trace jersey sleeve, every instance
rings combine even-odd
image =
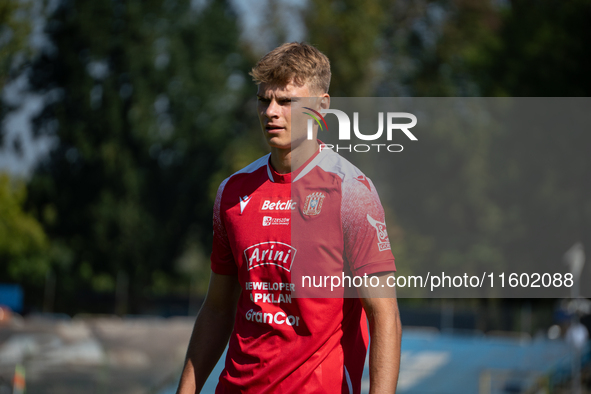
[[[346,180],[342,183],[342,198],[341,213],[343,228],[345,251],[345,257],[353,274],[359,276],[374,274],[379,272],[396,271],[395,265],[386,228],[384,211],[375,187],[368,178],[363,176]]]
[[[230,244],[224,222],[222,204],[223,193],[228,179],[225,179],[219,187],[217,192],[213,210],[213,241],[211,259],[211,269],[214,273],[224,275],[237,275],[237,268]]]

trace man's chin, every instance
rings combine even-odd
[[[287,150],[291,149],[291,141],[282,141],[275,137],[273,137],[269,139],[268,138],[267,142],[270,147],[276,149]]]

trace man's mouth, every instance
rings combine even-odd
[[[266,124],[265,129],[268,133],[276,133],[280,132],[286,128],[276,125],[267,125]]]

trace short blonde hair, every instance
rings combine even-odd
[[[293,43],[286,43],[276,48],[262,57],[249,74],[250,74],[257,85],[261,83],[275,83],[286,85],[291,81],[295,84],[301,86],[306,84],[316,92],[328,93],[331,78],[330,63],[327,57],[315,47],[306,43],[291,42]]]

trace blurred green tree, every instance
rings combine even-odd
[[[449,97],[468,96],[480,96],[479,84],[475,81],[470,69],[472,60],[480,50],[494,40],[494,32],[500,24],[502,9],[492,1],[466,0],[427,0],[428,1],[392,2],[384,11],[390,22],[386,25],[380,44],[381,59],[383,64],[383,71],[377,93],[381,96]]]
[[[563,254],[576,240],[591,240],[591,220],[589,204],[591,200],[591,158],[587,151],[591,143],[591,135],[580,128],[561,128],[556,114],[538,113],[540,117],[556,123],[556,129],[532,130],[526,125],[520,130],[486,128],[466,130],[459,125],[432,131],[429,142],[423,142],[419,151],[401,155],[399,163],[404,173],[393,172],[393,182],[397,187],[396,216],[405,232],[408,244],[417,246],[404,251],[410,256],[421,255],[423,262],[444,262],[494,264],[517,264],[524,269],[534,270],[541,261],[559,264]],[[505,2],[486,2],[471,0],[442,0],[421,2],[396,2],[386,11],[391,22],[385,30],[381,58],[385,70],[377,91],[382,96],[511,96],[515,97],[586,96],[591,95],[591,78],[587,70],[591,65],[591,53],[587,48],[591,33],[586,24],[591,14],[591,1],[585,0],[567,2],[516,0]],[[570,108],[583,114],[583,108]],[[527,116],[537,116],[533,110]]]
[[[384,10],[389,2],[385,0],[340,0],[328,1],[316,0],[311,2],[305,15],[307,30],[307,40],[321,50],[330,59],[332,75],[330,94],[335,97],[364,97],[373,95],[376,87],[376,77],[380,71],[380,40],[383,35],[383,31],[388,21]]]
[[[200,2],[168,0],[133,1],[64,1],[49,19],[47,32],[53,45],[36,61],[32,79],[35,89],[48,95],[50,103],[36,120],[37,132],[55,134],[60,140],[49,158],[41,164],[30,183],[30,203],[42,218],[51,240],[65,251],[54,262],[58,280],[57,309],[72,312],[91,309],[92,305],[76,305],[74,295],[87,288],[113,293],[117,285],[117,277],[129,282],[130,311],[136,311],[143,296],[189,285],[183,275],[208,262],[198,261],[187,265],[185,257],[180,272],[177,266],[179,258],[190,245],[208,243],[211,231],[212,190],[217,188],[218,172],[232,166],[221,153],[241,136],[246,70],[239,42],[235,16],[226,1]]]
[[[591,91],[591,77],[588,72],[591,67],[591,55],[587,44],[591,39],[591,31],[587,26],[591,13],[591,0],[576,0],[558,3],[548,0],[513,0],[505,7],[498,10],[499,18],[495,28],[487,31],[487,35],[467,57],[471,75],[477,80],[482,95],[490,96],[549,97],[587,97]]]
[[[0,173],[0,282],[14,282],[29,286],[42,284],[49,264],[49,260],[46,255],[48,251],[48,242],[42,226],[30,213],[25,212],[24,207],[26,196],[26,187],[24,183],[12,180],[5,174]]]
[[[536,99],[528,99],[532,102],[528,115],[540,117],[556,127],[533,131],[525,123],[521,130],[500,130],[494,141],[490,162],[493,167],[505,171],[497,177],[494,186],[495,198],[511,215],[507,223],[507,228],[518,229],[506,242],[507,258],[513,261],[521,261],[533,268],[541,261],[560,262],[564,252],[577,241],[582,241],[589,249],[591,244],[591,157],[588,152],[591,141],[591,135],[585,127],[564,127],[562,109],[580,119],[588,114],[587,108],[564,102],[569,108],[560,108],[560,103],[551,111],[536,110]],[[591,33],[588,24],[591,13],[591,0],[578,0],[558,3],[551,1],[514,0],[500,10],[500,24],[489,31],[489,37],[468,57],[469,71],[483,95],[523,97],[589,97],[591,93],[591,53],[588,49]]]
[[[25,54],[27,48],[27,39],[31,29],[30,22],[26,13],[29,5],[17,0],[5,0],[0,3],[0,88],[3,87],[9,78],[15,57],[19,53]]]

